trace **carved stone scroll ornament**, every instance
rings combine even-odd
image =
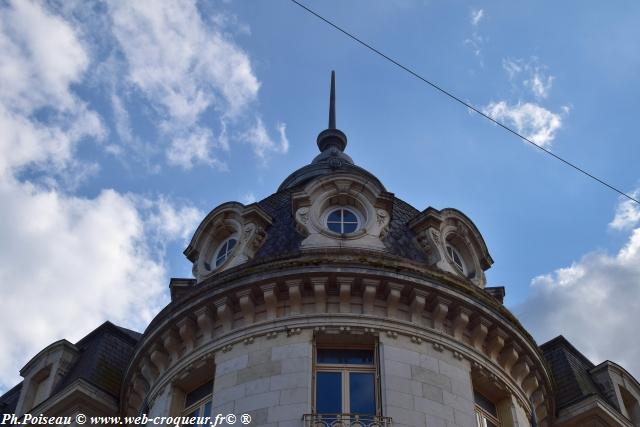
[[[428,258],[428,264],[432,265],[438,262],[441,258],[439,247],[440,238],[439,237],[439,233],[433,229],[425,229],[418,233],[417,238],[417,242]]]
[[[380,238],[384,238],[388,231],[390,222],[388,212],[383,209],[376,209],[376,218],[378,226],[381,227],[379,234]]]
[[[249,223],[245,225],[243,232],[245,232],[243,237],[245,241],[245,253],[247,257],[252,258],[265,241],[266,237],[266,233],[263,227],[257,225],[253,223]]]

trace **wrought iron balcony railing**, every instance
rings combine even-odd
[[[388,417],[371,415],[343,413],[339,414],[329,414],[324,413],[320,414],[305,414],[303,417],[304,427],[392,427],[392,419]]]

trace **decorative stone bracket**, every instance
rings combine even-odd
[[[328,333],[347,332],[354,334],[371,333],[382,333],[391,338],[405,336],[416,344],[426,343],[438,351],[451,350],[457,358],[481,361],[481,365],[489,365],[521,390],[521,399],[532,400],[539,391],[546,395],[550,392],[549,382],[538,356],[527,341],[497,316],[435,288],[406,281],[381,279],[350,274],[341,274],[336,276],[318,275],[303,278],[290,277],[232,289],[175,316],[166,328],[156,333],[141,349],[141,354],[131,368],[128,384],[129,403],[135,406],[166,372],[174,372],[183,360],[190,360],[191,355],[200,354],[205,347],[213,351],[226,351],[240,343],[251,345],[258,336],[272,337],[284,332],[287,337],[299,334],[301,329],[312,328]],[[539,415],[551,413],[544,400],[534,404]]]

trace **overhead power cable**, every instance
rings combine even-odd
[[[500,127],[553,157],[568,166],[624,197],[640,205],[640,200],[639,200],[592,174],[582,168],[547,149],[533,141],[507,125],[493,118],[479,109],[419,74],[408,67],[395,60],[341,27],[296,0],[289,0],[332,27],[371,51],[375,53],[438,91],[490,121]]]

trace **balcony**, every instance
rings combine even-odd
[[[305,414],[303,417],[304,427],[392,427],[392,419],[388,417],[360,414],[351,414],[347,413],[335,414]]]

